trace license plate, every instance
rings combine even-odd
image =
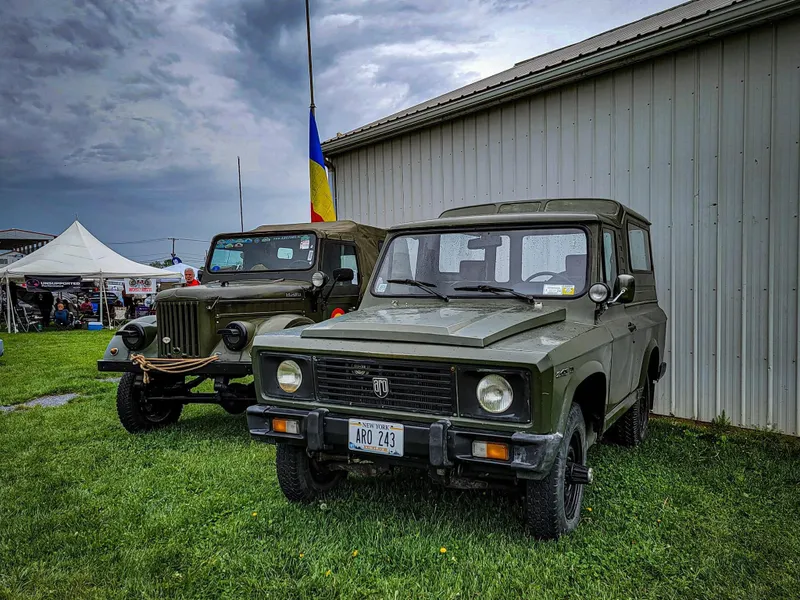
[[[349,449],[389,456],[403,457],[404,426],[400,424],[358,419],[349,419]]]

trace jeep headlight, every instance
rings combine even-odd
[[[494,414],[498,414],[506,411],[511,406],[513,399],[513,391],[511,386],[504,376],[495,374],[491,374],[482,378],[478,384],[476,392],[479,404],[486,411]]]
[[[227,349],[231,351],[240,351],[246,347],[250,337],[250,333],[246,324],[242,322],[231,322],[224,328],[217,331],[222,336],[222,340]]]
[[[154,337],[154,331],[151,331],[140,323],[128,323],[123,329],[119,330],[117,334],[121,337],[124,344],[128,350],[135,351],[143,349],[151,343]],[[150,329],[155,329],[151,327]]]
[[[284,360],[279,364],[276,376],[279,387],[285,392],[290,393],[296,392],[300,387],[302,383],[302,372],[300,366],[293,360]]]

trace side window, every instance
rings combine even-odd
[[[349,268],[353,270],[354,276],[350,284],[354,285],[358,285],[358,265],[355,246],[351,244],[336,242],[330,242],[326,245],[323,263],[323,270],[328,276],[332,276],[334,270],[341,268]],[[348,282],[341,282],[336,285],[348,285]]]
[[[645,230],[634,225],[628,225],[628,234],[630,267],[633,272],[650,272],[652,269],[650,251],[650,246],[649,233]]]
[[[604,270],[604,278],[606,284],[613,289],[613,286],[618,274],[615,233],[611,230],[603,229],[603,248]]]

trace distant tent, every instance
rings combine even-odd
[[[102,296],[104,287],[103,283],[105,279],[136,278],[162,278],[175,276],[171,271],[160,269],[137,263],[120,255],[106,246],[96,238],[76,220],[73,224],[60,235],[43,247],[0,270],[0,279],[5,279],[8,295],[10,299],[10,280],[22,280],[26,276],[80,276],[88,278],[99,278],[101,282],[100,290]],[[10,332],[13,319],[9,301],[8,322]],[[101,300],[101,323],[103,302]]]

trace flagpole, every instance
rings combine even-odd
[[[307,35],[308,61],[308,67],[310,87],[310,110],[313,115],[315,112],[314,91],[313,72],[312,55],[311,36],[310,17],[309,0],[305,0],[305,11]]]

